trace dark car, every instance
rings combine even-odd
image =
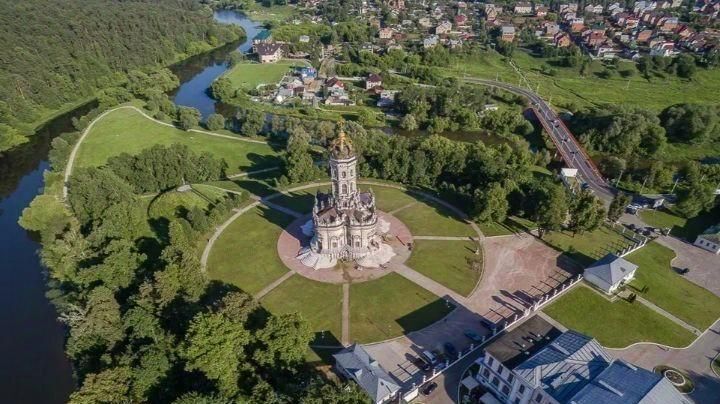
[[[425,372],[429,371],[431,369],[431,365],[426,361],[421,358],[414,358],[412,362],[414,365],[420,369]]]
[[[457,356],[457,350],[452,343],[448,342],[447,342],[443,344],[443,346],[445,351],[449,357],[453,357],[453,358]]]
[[[426,396],[428,396],[438,387],[436,382],[431,382],[424,387],[422,388],[421,393]]]
[[[465,329],[464,334],[466,337],[474,342],[482,342],[482,337],[473,331],[471,330],[466,330]]]

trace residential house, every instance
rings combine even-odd
[[[312,79],[314,80],[317,76],[317,71],[315,68],[311,67],[303,67],[296,70],[297,75],[300,76],[301,80],[306,81],[304,80]]]
[[[329,89],[344,89],[345,87],[344,83],[336,77],[332,77],[328,79],[327,79],[325,83],[325,87]]]
[[[380,29],[378,33],[380,39],[390,39],[393,37],[394,31],[392,28],[386,27],[381,29]]]
[[[591,53],[594,57],[598,58],[607,59],[612,59],[618,56],[622,51],[622,50],[616,47],[611,41],[607,40],[599,45],[594,49],[593,49]]]
[[[493,4],[485,4],[484,7],[484,13],[487,21],[494,21],[496,20],[500,10],[499,11],[498,7]]]
[[[273,41],[272,34],[270,30],[263,29],[253,38],[252,42],[253,46],[254,46],[261,43],[269,43]]]
[[[576,3],[565,3],[563,4],[559,4],[558,7],[558,12],[561,13],[577,13],[578,9],[578,4]]]
[[[285,53],[285,48],[284,44],[273,42],[268,43],[259,43],[255,45],[255,51],[258,56],[260,63],[273,63],[278,61],[284,57]]]
[[[435,28],[435,34],[438,35],[445,34],[449,33],[452,29],[452,25],[449,21],[445,21],[441,23]]]
[[[422,27],[426,28],[430,28],[432,26],[432,22],[430,18],[428,17],[423,17],[418,20],[418,24]]]
[[[662,41],[651,45],[650,52],[650,56],[655,56],[670,57],[675,55],[678,53],[675,49],[675,43],[671,41]]]
[[[377,105],[377,107],[385,108],[394,106],[395,102],[395,98],[398,91],[396,90],[384,90],[380,93]]]
[[[462,27],[466,26],[467,22],[467,16],[466,16],[462,14],[459,14],[454,17],[454,23],[456,27]]]
[[[619,359],[614,359],[595,339],[573,330],[561,331],[539,316],[533,316],[518,326],[502,335],[486,346],[484,355],[475,362],[480,366],[476,378],[485,388],[493,392],[500,402],[510,404],[571,404],[629,404],[652,403],[675,404],[691,404],[691,400],[681,395],[663,375],[639,367]]]
[[[550,22],[548,22],[544,24],[544,36],[549,37],[553,37],[558,33],[560,32],[560,25],[556,23]]]
[[[501,40],[508,42],[513,42],[515,38],[515,27],[511,25],[503,25],[501,28]]]
[[[624,27],[631,29],[633,29],[639,26],[640,20],[638,17],[632,16],[628,16],[625,22]]]
[[[719,224],[705,230],[702,234],[698,235],[695,241],[694,245],[716,254],[720,254],[720,224]]]
[[[645,43],[649,42],[649,41],[653,35],[653,31],[651,30],[643,30],[639,32],[638,33],[636,39],[637,44],[638,43]]]
[[[559,176],[561,180],[565,185],[569,189],[573,192],[579,189],[580,186],[578,176],[577,178],[578,169],[568,168],[561,168]]]
[[[583,32],[583,43],[589,48],[594,49],[598,46],[605,42],[607,39],[605,32],[605,30],[599,29],[595,29],[591,30]]]
[[[431,35],[423,40],[423,47],[426,49],[431,48],[437,45],[440,38],[436,35]]]
[[[601,14],[604,10],[602,4],[595,5],[589,4],[584,8],[585,13],[592,14]]]
[[[532,9],[532,4],[528,2],[519,2],[517,3],[516,3],[513,10],[515,14],[522,15],[527,15],[532,14],[533,8]]]
[[[310,37],[307,35],[301,35],[299,38],[299,42],[302,43],[309,43],[310,41]]]
[[[553,42],[556,47],[566,47],[570,46],[572,42],[570,37],[568,33],[563,32],[559,32],[555,34],[553,38]]]
[[[535,7],[535,16],[541,18],[547,16],[548,12],[548,7],[547,7],[543,5],[539,5]]]
[[[670,32],[676,30],[678,27],[679,21],[677,17],[663,17],[665,18],[661,19],[658,25],[659,30],[665,32]]]
[[[588,267],[584,271],[584,279],[606,293],[607,294],[612,294],[621,286],[629,282],[633,279],[638,268],[638,266],[614,254],[608,254]]]
[[[381,404],[396,401],[400,388],[382,367],[377,360],[371,357],[363,347],[357,343],[333,355],[335,362],[335,370],[340,374],[347,378],[356,382],[368,395],[374,404]]]
[[[576,17],[571,19],[569,23],[570,29],[573,32],[578,32],[582,31],[585,25],[584,24],[584,18],[580,17]]]
[[[366,79],[365,84],[365,89],[367,90],[382,86],[382,78],[378,75],[373,73],[369,75]]]
[[[405,1],[403,0],[385,0],[385,5],[389,8],[394,11],[400,11],[404,9],[405,9]]]

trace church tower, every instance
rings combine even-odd
[[[341,128],[338,138],[331,145],[329,162],[332,185],[332,193],[338,207],[346,209],[351,207],[351,202],[355,197],[357,193],[357,158],[355,154],[351,143]]]

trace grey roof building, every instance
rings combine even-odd
[[[621,285],[628,282],[633,279],[638,266],[614,254],[608,254],[584,270],[584,279],[609,294],[614,292]]]
[[[534,316],[486,346],[485,355],[476,362],[480,367],[476,379],[491,391],[501,402],[516,404],[597,404],[689,404],[693,402],[683,397],[663,376],[619,360],[613,360],[600,344],[594,339],[572,330],[561,332],[541,317]]]
[[[391,378],[378,362],[367,353],[360,344],[355,344],[334,355],[336,370],[348,378],[353,380],[370,396],[374,403],[379,404],[387,402],[396,397],[400,387]]]

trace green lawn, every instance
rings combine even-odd
[[[534,57],[525,52],[519,50],[513,53],[513,60],[526,77],[533,89],[546,98],[552,97],[553,104],[563,106],[571,103],[580,106],[607,104],[624,104],[638,106],[648,109],[659,111],[673,104],[686,102],[697,103],[715,103],[720,92],[720,69],[711,70],[699,69],[692,80],[685,80],[673,75],[667,75],[662,78],[653,76],[649,82],[637,70],[634,63],[620,61],[618,70],[629,70],[635,73],[632,77],[626,78],[616,75],[608,79],[599,78],[596,74],[605,69],[598,60],[591,64],[590,73],[583,77],[577,68],[558,67],[553,60]],[[517,85],[520,78],[504,57],[494,52],[489,52],[481,57],[461,62],[444,69],[448,74],[463,74],[490,79],[499,79]],[[555,70],[556,76],[551,76],[541,73],[542,65]]]
[[[445,301],[397,274],[391,273],[375,281],[353,284],[350,290],[350,334],[351,340],[362,343],[374,342],[399,336],[415,330],[421,329],[439,320],[452,311],[453,307],[447,305]]]
[[[195,152],[208,152],[219,158],[224,158],[229,165],[228,174],[237,173],[251,168],[256,169],[280,164],[278,154],[268,145],[223,138],[192,132],[188,132],[172,127],[165,126],[146,118],[137,111],[130,109],[120,109],[110,113],[97,122],[88,134],[79,149],[76,159],[76,166],[81,167],[104,165],[108,158],[124,152],[135,154],[156,144],[167,145],[178,143],[186,145]]]
[[[475,255],[476,244],[472,242],[454,241],[416,240],[413,245],[412,255],[407,263],[408,266],[464,296],[470,295],[481,276],[481,272],[474,271],[465,259],[474,257],[483,258]]]
[[[274,187],[274,178],[278,175],[279,171],[272,171],[265,173],[258,174],[250,177],[241,177],[232,179],[208,182],[209,185],[213,185],[227,190],[243,192],[263,197],[279,192]]]
[[[377,207],[384,212],[390,212],[408,205],[413,204],[418,202],[418,197],[406,191],[405,191],[390,187],[386,187],[375,185],[363,185],[363,188],[371,188],[375,194]]]
[[[447,208],[436,203],[427,201],[421,201],[411,206],[396,213],[395,216],[403,222],[409,228],[413,235],[434,236],[477,236],[473,228]]]
[[[282,229],[291,223],[294,218],[278,211],[262,207],[258,207],[249,211],[242,215],[229,225],[215,243],[209,257],[207,267],[208,274],[211,279],[215,279],[232,284],[251,294],[257,293],[270,283],[284,275],[288,270],[281,261],[277,253],[277,241]]]
[[[612,303],[585,286],[579,285],[542,310],[565,326],[595,338],[604,346],[611,348],[622,348],[637,342],[654,342],[675,347],[684,347],[691,343],[695,338],[693,334],[661,315],[656,313],[639,302],[629,303],[621,299]]]
[[[577,234],[573,237],[571,232],[563,232],[557,231],[546,234],[543,239],[547,243],[552,246],[567,253],[569,257],[584,265],[588,265],[609,253],[616,253],[632,242],[613,229],[604,225],[592,232],[586,232],[582,234]]]
[[[234,88],[238,88],[246,90],[255,89],[258,85],[265,84],[277,84],[284,74],[288,73],[290,68],[298,65],[298,62],[282,61],[278,61],[280,62],[267,64],[253,63],[241,63],[236,65],[226,72],[223,76],[228,78],[232,84]]]
[[[514,234],[520,232],[525,232],[537,228],[537,225],[532,221],[519,217],[513,216],[508,218],[502,223],[495,222],[485,223],[479,222],[477,223],[484,235],[490,237]]]
[[[703,330],[710,326],[720,315],[720,298],[709,291],[687,280],[672,269],[670,263],[676,255],[672,250],[653,241],[641,249],[625,257],[629,261],[639,266],[635,278],[630,285],[639,290],[648,287],[647,292],[641,294],[644,298],[697,328]]]
[[[661,228],[671,228],[671,234],[677,237],[685,239],[690,242],[694,242],[696,237],[713,224],[720,222],[720,208],[716,208],[709,212],[705,212],[694,218],[690,219],[686,219],[676,214],[671,209],[662,208],[657,210],[649,209],[642,210],[640,213],[641,220],[651,226]]]
[[[261,305],[274,314],[298,312],[310,323],[312,330],[316,332],[315,344],[324,345],[338,344],[341,338],[342,314],[342,285],[317,282],[298,275],[293,275],[261,299]]]
[[[192,191],[184,192],[170,191],[153,198],[149,208],[149,218],[156,218],[164,217],[169,219],[184,216],[179,214],[183,210],[189,211],[196,206],[204,210],[209,206],[209,201]]]
[[[316,192],[319,190],[323,192],[330,192],[330,185],[322,186],[315,187],[280,195],[271,199],[271,202],[293,210],[300,213],[311,213],[314,204]]]

